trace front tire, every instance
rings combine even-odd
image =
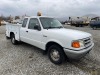
[[[17,44],[17,40],[15,40],[15,35],[13,33],[11,36],[11,41],[13,45],[16,45]]]
[[[48,56],[51,62],[58,65],[62,64],[65,60],[65,55],[63,50],[60,46],[56,45],[51,45],[53,46],[49,47],[48,52]]]

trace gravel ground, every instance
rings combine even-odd
[[[16,45],[16,46],[11,44],[10,40],[6,40],[5,35],[5,26],[1,26],[0,29],[0,75],[100,75],[100,45],[100,29],[96,30],[92,30],[91,28],[87,27],[74,27],[68,26],[66,25],[65,27],[70,29],[74,29],[88,32],[92,34],[93,36],[95,45],[92,51],[87,55],[79,61],[72,61],[72,60],[68,62],[67,61],[61,65],[57,66],[59,65],[53,65],[55,64],[51,63],[47,56],[48,55],[43,55],[41,50],[33,46],[23,43],[19,44],[21,45]]]

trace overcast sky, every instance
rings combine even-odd
[[[39,11],[41,11],[43,15],[50,16],[62,17],[69,16],[82,16],[88,14],[95,14],[99,15],[100,13],[100,0],[0,0],[0,14],[7,15],[5,16],[12,15],[22,15],[26,14],[30,16],[34,15],[32,16],[37,15],[35,14]]]

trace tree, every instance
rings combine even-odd
[[[17,19],[21,19],[20,18],[19,16],[15,16],[15,20]]]
[[[70,21],[71,17],[69,17],[69,19]]]

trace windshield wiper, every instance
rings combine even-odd
[[[46,29],[51,29],[56,27],[46,27]]]
[[[53,27],[49,26],[51,27],[46,27],[46,29],[48,29],[59,28],[59,29],[64,27],[61,26],[57,27]]]
[[[57,27],[55,28],[64,28],[61,26]]]

